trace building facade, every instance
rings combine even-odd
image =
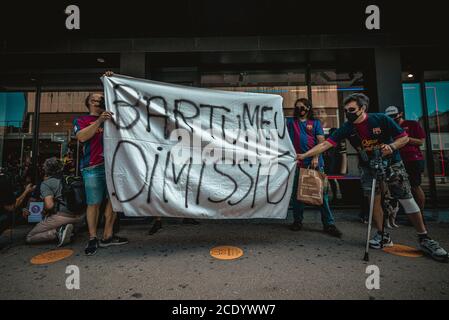
[[[77,1],[79,29],[67,29],[67,18],[73,24],[75,17],[65,11],[69,3],[62,2],[54,7],[31,4],[24,13],[19,4],[3,5],[0,56],[0,167],[13,167],[22,172],[27,165],[32,167],[50,156],[73,157],[75,162],[79,148],[71,132],[71,123],[76,116],[86,112],[83,102],[88,92],[102,91],[100,76],[105,70],[136,77],[191,86],[228,90],[280,94],[284,99],[285,116],[291,116],[295,100],[304,96],[312,101],[315,114],[327,131],[340,125],[344,120],[342,101],[348,94],[361,91],[371,98],[370,112],[382,112],[392,104],[405,112],[406,119],[419,121],[428,135],[423,149],[426,159],[423,187],[429,200],[428,207],[448,206],[449,201],[449,24],[443,2],[434,1],[427,5],[387,1],[349,1],[342,3],[314,3],[298,1],[228,1],[221,3],[210,1],[167,1],[146,7],[136,0],[118,7],[104,2]],[[347,169],[339,174],[342,199],[336,202],[340,205],[358,205],[360,198],[355,150],[347,149]]]

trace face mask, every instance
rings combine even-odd
[[[392,114],[391,113],[390,118],[396,122],[397,123],[399,123],[401,118],[398,114]]]
[[[353,113],[347,112],[345,110],[346,116],[349,122],[353,123],[360,117],[361,113],[359,112],[351,112]]]
[[[308,113],[309,109],[307,107],[301,106],[299,109],[300,112],[298,113],[302,116],[304,116]]]

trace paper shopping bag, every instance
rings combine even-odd
[[[327,179],[325,174],[313,169],[300,168],[300,172],[299,176],[298,187],[297,199],[302,202],[310,205],[319,206],[323,205],[323,192],[325,184]]]

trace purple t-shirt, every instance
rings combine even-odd
[[[98,129],[94,136],[90,140],[83,142],[83,150],[82,157],[80,161],[80,165],[81,169],[97,165],[104,163],[103,135],[103,123]],[[84,115],[86,116],[81,116],[75,119],[73,123],[74,125],[74,131],[75,135],[80,131],[85,128],[94,123],[99,117],[91,115]]]
[[[417,139],[424,139],[426,136],[424,131],[420,125],[419,122],[415,121],[408,120],[404,120],[400,125],[403,130],[407,133],[409,137]],[[407,145],[400,149],[400,154],[403,161],[414,161],[425,160],[419,146],[408,143]]]

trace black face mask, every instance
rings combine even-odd
[[[349,112],[345,111],[346,116],[349,122],[353,123],[359,118],[361,114],[360,111],[356,112]]]
[[[391,120],[392,118],[394,122],[399,123],[401,120],[401,118],[398,113],[394,114],[390,114],[389,118],[390,116]]]
[[[308,111],[309,113],[309,108],[302,106],[299,108],[299,112],[300,116],[304,116],[307,115]]]

